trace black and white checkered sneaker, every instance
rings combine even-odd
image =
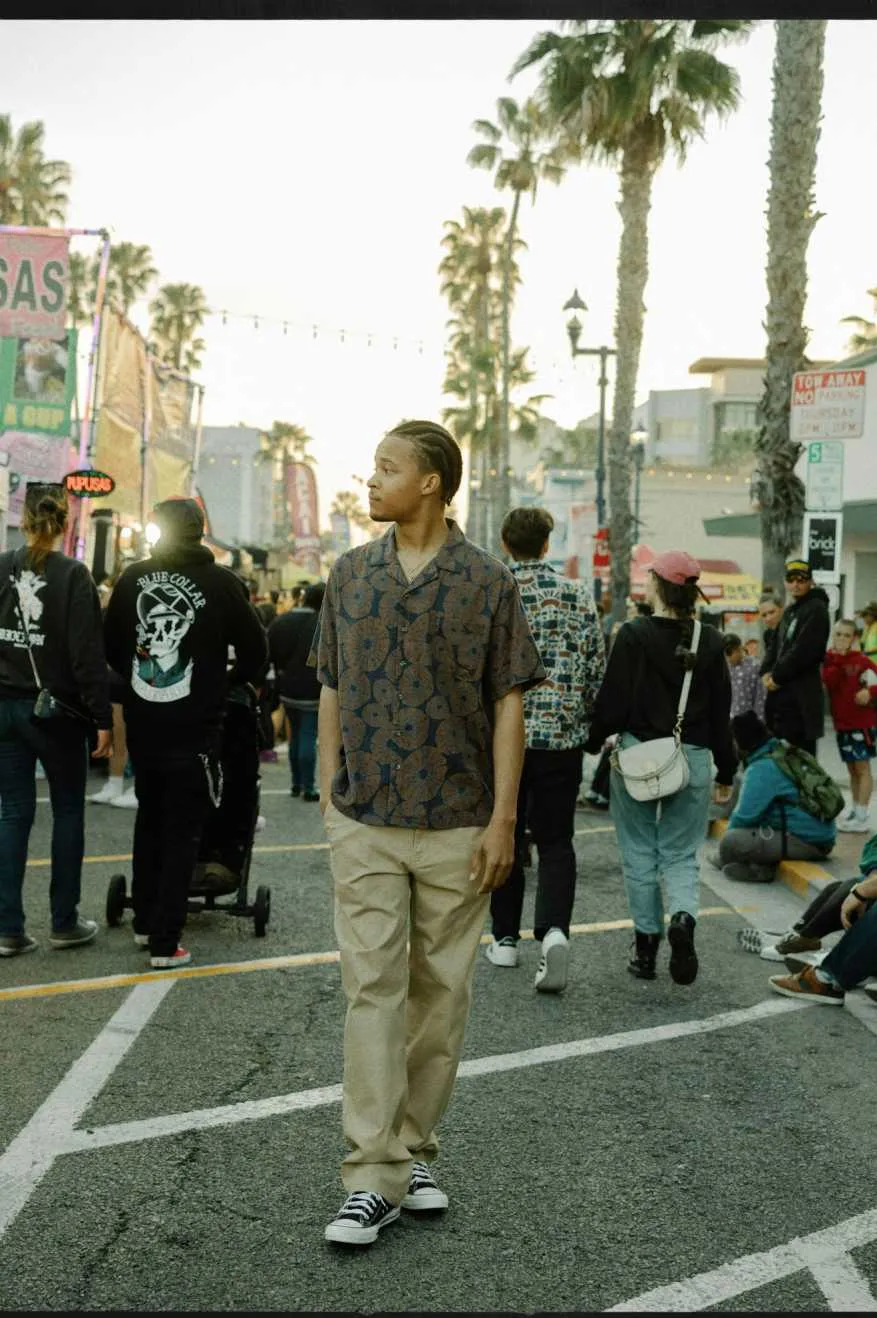
[[[356,1191],[349,1195],[336,1216],[325,1229],[324,1236],[328,1242],[356,1245],[369,1245],[375,1241],[381,1228],[400,1217],[400,1207],[392,1205],[378,1193],[366,1191]]]
[[[449,1202],[447,1194],[439,1188],[426,1163],[422,1161],[415,1161],[413,1165],[408,1192],[402,1200],[401,1207],[411,1211],[435,1211],[447,1209]]]

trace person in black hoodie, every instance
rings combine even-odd
[[[49,787],[53,818],[50,898],[53,947],[71,947],[90,942],[97,934],[98,923],[78,917],[84,838],[84,811],[89,741],[93,758],[106,758],[112,750],[112,719],[98,593],[86,565],[59,552],[68,518],[67,500],[61,485],[32,483],[26,489],[21,526],[26,542],[23,548],[0,555],[0,956],[11,956],[34,950],[38,943],[25,933],[22,888],[36,801],[35,770],[37,759],[43,763]],[[51,717],[39,717],[39,709],[49,694],[66,707]]]
[[[325,593],[325,583],[319,582],[306,587],[302,604],[279,616],[271,625],[268,632],[269,651],[275,674],[275,685],[290,724],[289,755],[292,797],[302,795],[305,802],[319,801],[316,777],[317,718],[321,686],[307,661]]]
[[[803,559],[791,559],[785,563],[785,580],[793,601],[786,608],[776,630],[775,650],[762,666],[763,682],[768,692],[765,705],[765,722],[773,734],[815,755],[817,739],[824,733],[825,701],[821,678],[821,665],[826,653],[831,627],[828,596],[822,588],[814,585],[810,563]]]
[[[621,854],[625,886],[635,934],[628,970],[639,978],[654,979],[657,953],[664,928],[664,910],[660,881],[662,876],[671,913],[669,931],[671,976],[677,984],[692,984],[699,968],[694,943],[699,884],[697,849],[705,836],[711,791],[713,758],[717,769],[713,798],[719,805],[729,799],[738,761],[730,731],[731,688],[721,632],[703,623],[696,656],[690,655],[700,567],[686,551],[670,550],[656,556],[647,577],[646,596],[655,613],[623,623],[616,637],[591,721],[587,751],[597,754],[608,736],[620,733],[620,746],[672,736],[685,672],[692,668],[692,682],[682,727],[682,738],[691,776],[687,787],[655,803],[632,799],[619,772],[613,767],[610,794],[610,808]]]
[[[220,755],[225,706],[230,687],[258,681],[264,672],[268,654],[264,630],[234,572],[215,563],[212,552],[200,543],[204,528],[203,514],[194,499],[178,498],[158,503],[152,514],[161,535],[149,559],[133,564],[119,578],[105,614],[106,655],[112,668],[126,679],[125,719],[138,803],[134,834],[132,891],[135,942],[149,948],[153,967],[184,965],[192,958],[178,943],[186,918],[189,885],[198,857],[202,831],[212,805],[217,806],[222,794]],[[229,672],[229,651],[234,651],[234,664]]]

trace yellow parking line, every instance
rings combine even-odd
[[[336,951],[293,954],[229,963],[184,967],[177,970],[162,970],[112,975],[87,979],[60,981],[0,989],[0,1002],[62,995],[81,992],[123,988],[164,979],[190,979],[337,963],[340,954]],[[590,934],[633,928],[631,919],[588,923],[570,926],[570,934]],[[742,914],[755,908],[742,906],[704,908],[698,917]],[[522,931],[521,940],[534,940],[533,930]],[[490,935],[485,933],[480,942],[487,944],[490,940]]]

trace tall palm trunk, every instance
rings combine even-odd
[[[810,235],[818,217],[814,210],[814,184],[823,81],[823,61],[826,19],[776,21],[768,206],[767,304],[767,362],[764,389],[758,411],[758,432],[755,445],[759,466],[752,498],[761,508],[762,574],[764,587],[782,591],[784,560],[800,546],[804,505],[804,487],[793,471],[802,447],[790,439],[790,402],[793,373],[803,367],[808,333],[803,323],[807,284],[807,251]]]
[[[630,582],[631,529],[630,490],[630,441],[645,310],[643,297],[648,275],[648,223],[654,169],[646,152],[635,143],[625,149],[621,161],[619,210],[622,226],[617,275],[617,299],[615,325],[616,364],[612,422],[609,432],[609,485],[612,617],[616,620],[624,619]]]
[[[521,195],[520,190],[515,190],[512,210],[509,222],[504,261],[502,300],[502,397],[497,489],[502,517],[510,509],[510,482],[508,472],[510,461],[510,314],[512,267],[516,227]]]
[[[490,348],[489,333],[489,275],[484,275],[479,312],[479,348],[482,403],[483,407],[483,426],[481,432],[481,443],[483,456],[482,517],[479,542],[482,547],[489,548],[491,540],[496,494],[495,478],[490,477],[489,470],[494,466],[493,437],[493,428],[491,424],[490,394],[488,366]]]

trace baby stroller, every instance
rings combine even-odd
[[[270,916],[271,889],[264,885],[257,886],[252,904],[248,896],[250,864],[259,810],[260,754],[258,698],[253,687],[241,685],[231,688],[228,695],[220,758],[223,777],[223,789],[220,803],[211,810],[202,836],[199,858],[190,882],[188,910],[194,913],[213,909],[253,920],[255,937],[264,937]],[[120,925],[125,909],[132,906],[125,874],[111,876],[106,899],[106,920],[109,927]]]

